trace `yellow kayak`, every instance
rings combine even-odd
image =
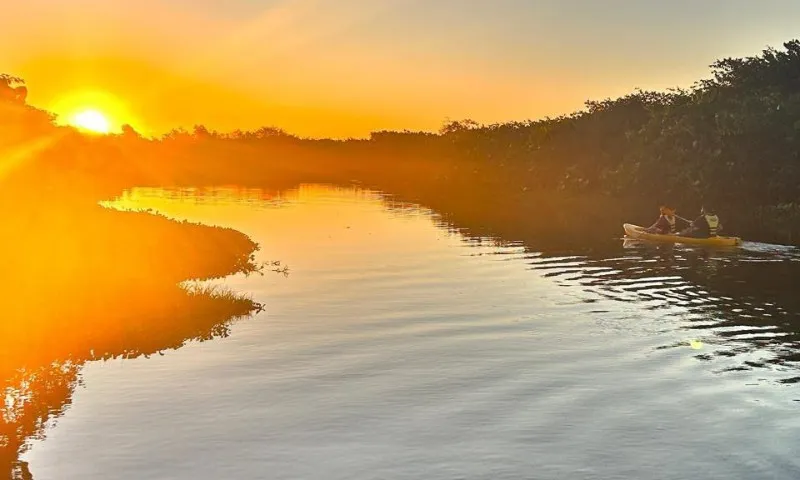
[[[741,239],[737,237],[733,237],[719,236],[707,238],[696,238],[676,235],[674,234],[655,234],[646,232],[644,227],[625,223],[623,227],[627,237],[635,240],[668,243],[678,243],[690,245],[719,247],[736,246],[741,244]]]

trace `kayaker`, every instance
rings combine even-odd
[[[718,232],[722,230],[722,225],[719,220],[718,216],[714,212],[714,210],[707,206],[702,206],[700,214],[687,229],[679,233],[679,235],[690,236],[697,238],[708,238],[718,236]]]
[[[659,207],[660,215],[656,222],[645,230],[649,233],[664,234],[676,234],[676,223],[678,218],[674,207],[663,205]]]

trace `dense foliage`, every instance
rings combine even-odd
[[[710,203],[724,209],[752,212],[768,207],[780,212],[797,211],[800,206],[800,158],[800,41],[785,43],[785,50],[766,49],[761,55],[748,58],[719,60],[712,65],[712,78],[700,82],[690,89],[661,93],[640,91],[618,99],[587,102],[586,110],[567,116],[534,122],[482,126],[466,123],[450,124],[441,132],[465,153],[501,165],[505,162],[523,163],[530,174],[524,181],[542,186],[638,197],[645,199],[690,204]]]

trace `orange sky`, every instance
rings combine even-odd
[[[682,0],[671,2],[612,0],[601,8],[590,0],[225,0],[104,0],[29,0],[4,6],[0,22],[0,71],[27,79],[31,103],[66,116],[82,108],[100,108],[114,124],[129,123],[146,134],[160,134],[172,128],[204,124],[215,130],[251,129],[266,125],[309,136],[363,136],[378,128],[437,130],[446,118],[473,118],[481,122],[517,120],[567,113],[580,107],[585,99],[622,95],[637,87],[658,89],[687,84],[707,74],[707,64],[719,57],[757,53],[763,47],[793,38],[800,20],[800,2],[765,1],[756,7],[742,0],[704,2],[707,8]]]

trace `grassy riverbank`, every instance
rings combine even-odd
[[[0,386],[6,398],[0,414],[0,471],[10,471],[10,478],[31,478],[19,457],[30,440],[43,434],[45,423],[59,416],[70,400],[85,361],[147,355],[178,347],[191,340],[199,341],[227,334],[227,325],[234,319],[247,316],[260,309],[261,305],[236,293],[186,286],[186,281],[212,279],[236,273],[253,273],[260,270],[253,257],[259,246],[244,234],[234,230],[176,221],[147,212],[123,212],[101,207],[97,203],[136,183],[136,173],[125,169],[124,153],[101,138],[86,137],[73,130],[54,127],[48,114],[23,105],[5,105],[0,110],[0,210],[4,213],[0,226],[0,313]]]

